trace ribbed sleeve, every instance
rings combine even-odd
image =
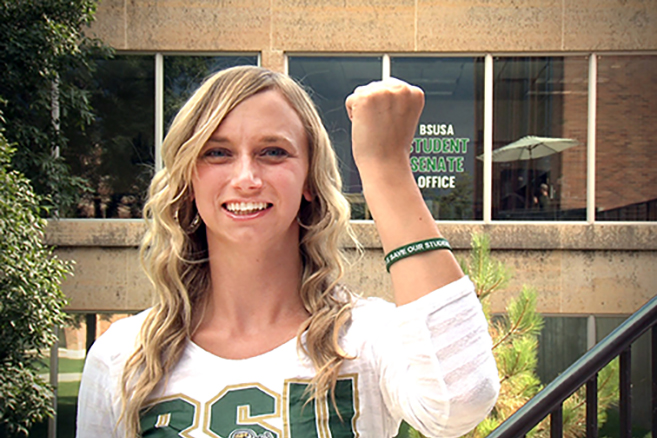
[[[465,277],[413,302],[395,309],[393,313],[395,324],[390,324],[381,333],[376,346],[381,371],[380,378],[381,390],[389,412],[396,418],[401,418],[429,437],[458,437],[475,427],[492,409],[499,391],[499,380],[486,320],[470,280]]]

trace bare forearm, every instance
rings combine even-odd
[[[365,198],[374,219],[381,240],[384,254],[409,243],[442,236],[426,205],[416,184],[408,163],[408,157],[404,157],[406,161],[399,161],[386,167],[381,165],[369,167],[361,165],[360,170]],[[451,251],[437,250],[422,253],[395,262],[390,269],[396,303],[401,306],[464,276]]]

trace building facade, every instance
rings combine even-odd
[[[47,239],[63,258],[76,260],[75,273],[64,285],[72,311],[134,312],[150,305],[150,287],[139,266],[137,246],[144,228],[139,218],[144,190],[153,171],[159,167],[159,147],[173,114],[204,76],[227,65],[256,64],[292,75],[309,89],[321,111],[341,161],[346,193],[353,205],[354,226],[367,251],[349,271],[345,282],[360,293],[391,298],[390,284],[383,267],[381,247],[362,196],[349,150],[349,127],[343,107],[344,98],[355,86],[392,75],[422,86],[428,99],[411,152],[413,170],[430,209],[459,256],[466,256],[472,232],[490,233],[494,255],[514,268],[514,281],[491,299],[493,311],[499,312],[524,283],[538,288],[540,312],[557,315],[628,315],[656,294],[657,279],[657,142],[657,3],[644,1],[508,0],[480,1],[386,0],[246,0],[242,1],[100,0],[96,22],[88,31],[116,49],[116,59],[102,62],[93,86],[104,91],[93,97],[103,119],[94,146],[70,160],[75,171],[93,180],[95,192],[82,199],[75,217],[49,222]],[[546,155],[502,160],[499,151],[528,136],[567,141]]]

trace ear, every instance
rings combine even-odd
[[[303,198],[308,202],[312,202],[313,198],[314,200],[314,195],[311,190],[310,185],[307,179],[306,180],[303,189],[302,194]]]

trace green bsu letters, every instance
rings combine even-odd
[[[204,405],[182,394],[155,401],[145,410],[141,417],[142,436],[146,437],[161,438],[187,437],[193,431],[201,428],[206,435],[221,438],[317,438],[327,436],[335,438],[347,438],[356,437],[355,426],[357,415],[357,396],[354,389],[356,376],[337,380],[335,391],[335,407],[330,397],[318,403],[314,400],[308,401],[309,391],[309,382],[289,380],[285,382],[283,395],[274,392],[257,383],[238,385],[225,388],[215,397]],[[273,419],[282,419],[284,431],[278,429],[267,422]]]

